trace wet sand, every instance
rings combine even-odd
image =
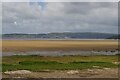
[[[76,50],[85,51],[91,51],[89,50],[94,51],[94,50],[103,51],[114,51],[118,49],[118,41],[116,40],[3,40],[2,43],[2,51],[5,52],[21,52],[36,51],[60,51],[58,50],[65,51],[78,51]]]

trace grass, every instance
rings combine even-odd
[[[111,63],[113,62],[117,62],[118,58],[117,57],[119,56],[70,56],[54,57],[50,57],[34,56],[10,56],[12,57],[8,56],[10,57],[3,57],[3,62],[2,66],[3,72],[5,71],[20,70],[26,69],[24,70],[38,71],[47,70],[45,69],[50,70],[69,70],[84,69],[95,68],[92,66],[99,66],[99,68],[117,68],[118,66],[118,65]]]
[[[30,55],[28,56],[7,56],[2,58],[2,62],[7,64],[10,63],[8,64],[13,64],[24,61],[50,61],[65,62],[72,62],[87,61],[98,61],[105,62],[103,61],[110,62],[114,62],[118,61],[118,56],[116,55],[112,55],[114,56],[109,55],[105,56],[106,55],[92,56],[82,56],[78,55],[74,56],[65,56],[59,57],[61,56],[56,57],[58,56],[54,57],[49,57],[45,56],[44,58],[44,56]]]

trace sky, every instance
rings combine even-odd
[[[118,3],[116,2],[4,2],[2,5],[2,32],[3,34],[8,33],[24,33],[35,34],[42,33],[61,32],[91,32],[110,33],[117,33],[118,31]]]

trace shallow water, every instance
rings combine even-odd
[[[113,55],[118,54],[118,51],[113,52],[109,51],[108,52],[102,51],[36,51],[32,52],[4,52],[3,51],[2,56],[7,56],[20,55],[34,55],[47,56],[57,56],[70,55],[81,55],[85,56],[96,55]]]

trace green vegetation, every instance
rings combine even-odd
[[[69,56],[55,57],[51,57],[35,56],[11,56],[7,57],[3,57],[3,65],[2,63],[3,72],[5,71],[20,70],[24,70],[22,69],[34,71],[50,70],[72,70],[81,69],[96,68],[115,68],[119,66],[117,64],[113,64],[113,62],[117,62],[118,60],[118,56]],[[98,67],[93,67],[96,66]]]

